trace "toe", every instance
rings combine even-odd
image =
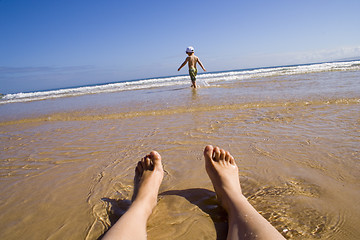
[[[142,161],[139,161],[139,162],[141,166],[142,170],[145,170],[146,166],[145,161],[146,163],[146,155],[145,157],[140,160]]]
[[[220,153],[221,155],[220,150],[218,147],[215,147],[213,152],[214,152],[213,156],[213,160],[215,161],[219,161],[220,157]]]
[[[148,155],[144,158],[144,163],[146,171],[147,170],[151,168],[151,163],[150,156]]]
[[[161,162],[161,156],[157,151],[153,151],[150,153],[150,157],[154,165],[154,168],[160,168],[162,167]]]
[[[225,161],[225,158],[226,154],[225,150],[221,149],[220,150],[220,155],[219,160],[224,161]]]
[[[228,164],[235,165],[235,163],[234,159],[231,154],[227,151],[225,153],[225,162]]]
[[[213,150],[214,150],[212,145],[207,145],[204,150],[204,156],[206,159],[207,160],[211,160],[213,155]]]
[[[232,155],[229,154],[229,160],[230,164],[235,165],[236,165],[235,161]]]
[[[135,169],[135,173],[139,175],[141,175],[143,171],[143,168],[142,161],[140,161],[137,163],[137,167]]]

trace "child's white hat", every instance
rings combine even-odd
[[[194,52],[194,48],[192,46],[189,46],[188,48],[187,46],[186,53],[193,53]]]

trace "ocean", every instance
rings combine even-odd
[[[191,83],[188,75],[135,80],[114,83],[3,95],[0,101],[0,216],[0,239],[97,239],[128,209],[133,189],[134,169],[138,160],[154,149],[161,154],[166,173],[160,191],[158,204],[149,220],[147,228],[149,239],[226,239],[227,216],[216,200],[214,191],[204,168],[203,149],[208,144],[219,146],[232,153],[239,168],[239,176],[243,193],[252,205],[287,239],[358,239],[360,216],[360,61],[347,61],[203,73],[198,75],[198,89],[190,88]]]
[[[2,96],[0,104],[34,101],[65,97],[69,97],[93,94],[127,91],[165,87],[184,86],[189,84],[189,78],[186,74],[185,76],[176,76],[156,78],[135,80],[96,85],[92,85],[50,90],[21,93],[9,94]],[[346,71],[357,70],[359,69],[360,61],[351,61],[347,62],[337,62],[310,64],[272,67],[248,69],[229,71],[201,74],[198,75],[198,81],[200,85],[206,87],[220,82],[229,81],[240,81],[265,77],[284,76],[313,73],[336,71]]]

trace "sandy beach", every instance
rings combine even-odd
[[[204,169],[203,148],[209,144],[219,146],[231,152],[239,168],[239,175],[244,194],[258,211],[268,220],[288,239],[358,239],[360,219],[360,71],[335,71],[287,76],[276,76],[250,79],[242,81],[224,81],[194,90],[187,86],[174,86],[62,98],[31,102],[0,105],[0,162],[0,181],[1,196],[0,215],[1,239],[97,239],[125,212],[130,203],[133,187],[134,169],[138,160],[153,149],[162,155],[165,171],[165,177],[160,189],[159,201],[148,224],[148,239],[226,239],[227,224],[225,211],[218,205],[211,183]]]

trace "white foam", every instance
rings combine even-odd
[[[134,90],[154,88],[189,84],[189,76],[172,76],[174,77],[156,78],[132,81],[99,85],[55,90],[25,93],[8,94],[2,97],[0,104],[41,100],[64,97],[77,96],[91,94],[114,92]],[[337,71],[360,70],[360,61],[352,61],[348,62],[342,62],[324,63],[305,65],[278,67],[265,68],[244,70],[199,74],[198,77],[199,83],[204,86],[209,86],[209,83],[213,83],[223,81],[233,81],[244,80],[252,78],[260,78],[284,75],[292,75],[312,73],[331,71]]]

